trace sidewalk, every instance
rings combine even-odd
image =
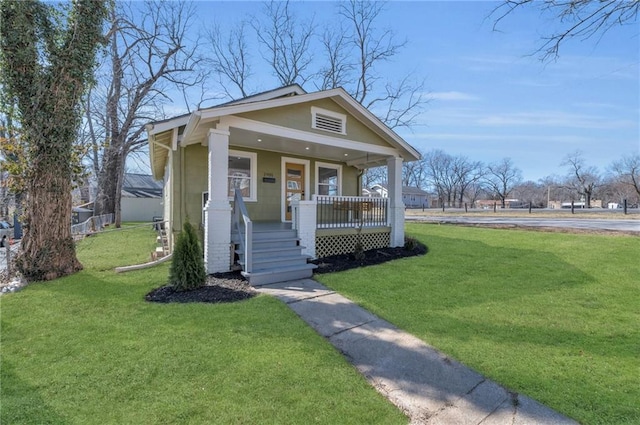
[[[474,371],[449,358],[418,339],[363,309],[346,298],[310,279],[265,285],[256,289],[260,292],[274,296],[283,301],[305,321],[340,351],[365,377],[371,384],[409,417],[412,424],[480,424],[484,425],[555,424],[578,424],[572,420],[523,395],[512,393]]]

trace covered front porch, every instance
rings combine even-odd
[[[233,206],[231,240],[232,268],[241,268],[243,274],[254,285],[259,285],[288,280],[310,277],[315,266],[307,260],[341,254],[352,253],[359,249],[363,251],[390,246],[392,230],[388,221],[388,199],[348,196],[333,196],[313,195],[310,201],[292,200],[292,222],[254,222],[248,215],[240,190],[236,190]]]
[[[183,222],[200,218],[204,236],[205,263],[208,273],[228,271],[234,264],[240,264],[245,273],[265,272],[268,264],[280,263],[286,271],[307,263],[307,259],[343,252],[352,252],[356,241],[374,241],[382,246],[398,247],[404,245],[404,213],[401,179],[403,161],[417,160],[419,153],[341,88],[310,93],[295,85],[262,93],[147,126],[154,177],[164,177],[164,217],[170,224],[172,234],[179,232]],[[366,169],[379,166],[387,168],[388,198],[362,198],[362,175]],[[290,223],[292,228],[279,235],[255,232],[252,226],[262,222]],[[270,250],[283,255],[271,256]]]
[[[311,258],[354,251],[353,241],[358,238],[373,239],[373,232],[378,245],[395,247],[404,245],[404,209],[401,178],[403,160],[392,148],[371,146],[361,142],[352,142],[348,149],[331,137],[308,132],[300,132],[297,139],[284,138],[286,131],[278,128],[270,128],[268,133],[243,127],[244,121],[227,120],[229,127],[221,128],[220,122],[207,132],[208,199],[203,209],[205,236],[205,262],[209,273],[228,270],[233,261],[226,253],[232,240],[228,229],[246,227],[245,218],[254,222],[272,222],[291,223],[303,248],[301,253]],[[382,164],[387,168],[389,194],[388,198],[370,198],[361,196],[361,176],[365,168]],[[253,155],[244,169],[237,168],[233,163],[249,153]],[[240,202],[244,205],[245,214],[232,212]],[[278,152],[288,146],[289,152]],[[371,150],[379,152],[372,155]],[[243,234],[244,239],[251,236]]]

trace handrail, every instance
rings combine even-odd
[[[244,259],[245,263],[244,267],[244,271],[248,273],[252,272],[252,241],[253,233],[252,228],[253,224],[248,214],[243,199],[241,189],[235,189],[234,196],[234,207],[233,218],[235,229],[240,237],[241,248],[244,253]],[[240,214],[244,223],[244,236],[240,225]]]

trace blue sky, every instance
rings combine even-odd
[[[558,60],[544,63],[534,53],[541,44],[540,36],[549,33],[557,23],[533,8],[523,9],[506,18],[499,26],[499,31],[493,31],[493,20],[486,18],[498,2],[393,1],[388,3],[378,22],[378,27],[393,29],[397,40],[408,40],[406,47],[379,71],[392,80],[412,72],[425,79],[426,95],[432,99],[411,131],[401,129],[397,132],[419,150],[441,149],[450,154],[461,155],[487,163],[510,157],[526,179],[535,181],[548,175],[564,175],[567,171],[559,165],[565,155],[580,149],[587,163],[604,171],[611,162],[625,155],[640,152],[640,28],[638,24],[615,28],[603,36],[585,40],[573,39],[562,45]],[[202,26],[217,21],[224,29],[248,13],[256,13],[263,4],[257,2],[201,2],[199,6]],[[320,29],[337,11],[333,2],[294,2],[290,6],[301,19],[313,17]],[[265,66],[262,74],[256,75],[261,88],[270,89],[277,85]]]

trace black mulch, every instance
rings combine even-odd
[[[355,258],[354,254],[344,254],[331,256],[313,260],[312,263],[318,265],[318,268],[314,270],[314,273],[319,274],[343,271],[356,268],[380,264],[392,260],[420,255],[425,255],[427,252],[427,247],[417,242],[415,248],[410,250],[403,247],[374,249],[364,252],[364,258],[359,260]]]
[[[163,286],[153,290],[146,295],[145,299],[150,302],[167,303],[187,303],[191,302],[212,303],[220,303],[240,301],[256,296],[256,292],[239,272],[218,273],[209,276],[205,286],[189,291],[175,291],[172,286]],[[419,243],[412,249],[405,249],[404,247],[375,249],[364,252],[364,259],[356,260],[353,254],[346,254],[327,257],[311,261],[319,267],[313,272],[318,274],[342,271],[355,268],[379,264],[396,259],[427,254],[427,247]]]
[[[157,288],[148,293],[145,297],[146,301],[162,303],[187,303],[191,302],[212,303],[222,303],[240,301],[256,296],[256,292],[249,284],[239,272],[229,272],[227,273],[219,273],[208,276],[206,285],[202,287],[187,291],[175,291],[173,287],[168,285]]]

